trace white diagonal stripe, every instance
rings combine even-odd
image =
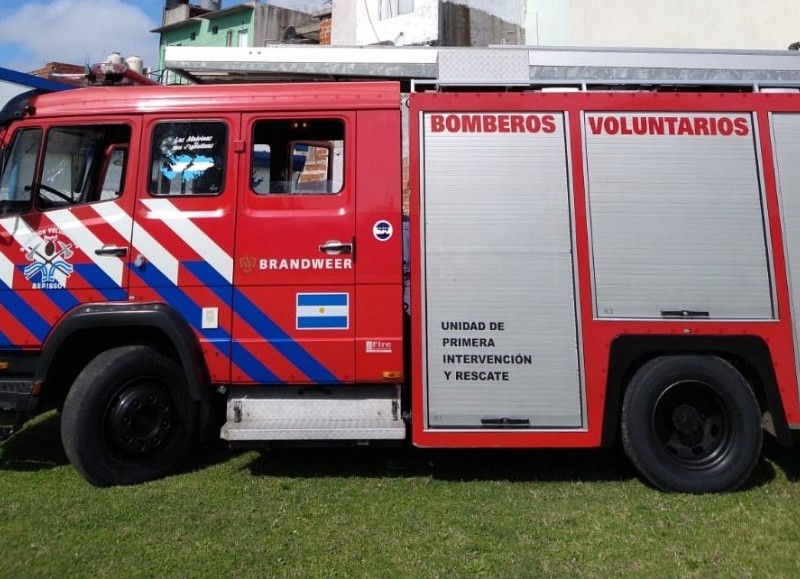
[[[149,232],[131,219],[132,218],[114,203],[110,207],[103,204],[94,205],[96,211],[104,217],[110,226],[127,239],[132,235],[132,244],[133,253],[131,257],[135,260],[137,252],[142,254],[144,258],[170,280],[172,284],[177,285],[179,264],[178,260],[159,243],[155,240]]]
[[[49,218],[59,227],[63,234],[71,240],[75,245],[79,249],[118,286],[122,286],[124,264],[123,260],[118,258],[111,258],[97,255],[94,251],[103,247],[103,242],[95,235],[85,223],[76,218],[74,214],[68,210],[58,210],[48,214]]]
[[[151,212],[153,217],[160,220],[189,245],[219,273],[228,283],[232,283],[233,267],[233,258],[215,242],[200,228],[168,200],[164,199],[141,200]]]
[[[7,257],[0,252],[0,279],[9,288],[13,288],[14,263]],[[19,244],[25,247],[20,241],[16,234],[17,230],[20,225],[25,225],[23,221],[17,217],[12,218],[6,218],[0,219],[0,226]],[[25,242],[29,239],[31,234],[31,230],[25,226]]]
[[[12,288],[13,286],[14,265],[4,254],[0,253],[0,280],[3,284],[9,288]]]
[[[43,243],[43,240],[28,225],[24,220],[18,217],[0,219],[0,226],[23,248],[27,249],[30,243]]]

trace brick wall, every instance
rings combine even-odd
[[[331,17],[326,17],[321,20],[320,24],[319,39],[319,43],[322,45],[331,45]]]

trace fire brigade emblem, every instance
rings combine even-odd
[[[392,237],[393,232],[393,228],[390,222],[384,220],[380,220],[375,223],[373,227],[373,234],[375,238],[379,241],[386,241]]]
[[[62,289],[68,277],[73,273],[74,267],[67,261],[73,257],[73,245],[59,240],[57,235],[49,236],[45,235],[40,242],[27,248],[26,257],[31,263],[24,268],[25,279],[33,280],[38,276],[39,282],[34,281],[34,289]],[[64,284],[56,278],[59,272],[64,275]]]

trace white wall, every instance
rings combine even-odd
[[[387,19],[380,20],[380,0],[356,0],[356,43],[360,45],[375,44],[382,42],[390,41],[399,46],[423,44],[437,40],[439,24],[438,17],[438,0],[414,0],[414,12]],[[339,16],[334,13],[334,20]]]
[[[562,46],[569,45],[572,36],[571,29],[571,0],[528,0],[525,16],[525,42],[529,45]]]
[[[356,36],[356,4],[354,0],[332,0],[331,11],[332,9],[331,30],[331,44],[346,46],[352,46],[357,45]]]
[[[528,44],[575,46],[628,46],[682,48],[786,49],[789,44],[800,39],[800,4],[794,0],[772,0],[761,2],[746,0],[606,0],[527,0],[527,29],[526,40]]]
[[[443,1],[464,5],[497,17],[509,23],[524,26],[526,13],[525,0],[414,0],[414,12],[383,20],[380,19],[380,0],[332,0],[332,44],[341,45],[364,45],[390,41],[398,45],[414,45],[430,43],[438,40],[439,28],[439,5]]]
[[[800,41],[800,3],[795,0],[771,0],[759,2],[752,0],[453,0],[446,0],[490,13],[512,24],[522,24],[525,28],[525,43],[532,45],[559,46],[594,46],[692,48],[772,49],[785,49],[791,42]],[[438,40],[440,0],[414,0],[414,12],[384,20],[380,20],[380,0],[333,0],[332,42],[341,45],[364,45],[390,41],[398,45],[423,44]]]
[[[6,104],[9,100],[15,96],[32,89],[31,87],[0,80],[0,108]]]
[[[481,11],[505,21],[510,24],[515,24],[520,26],[524,26],[526,9],[525,0],[443,0],[455,4],[465,5],[474,10]]]

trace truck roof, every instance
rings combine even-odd
[[[413,47],[369,46],[365,47],[276,45],[263,47],[217,47],[171,46],[165,48],[165,67],[195,83],[266,82],[329,79],[388,79],[430,86],[509,86],[532,87],[569,85],[581,88],[636,86],[704,87],[711,90],[733,87],[740,90],[757,90],[761,87],[800,87],[800,51],[769,51],[621,48],[536,47],[530,46],[458,47]]]
[[[385,81],[358,83],[271,84],[252,84],[216,86],[203,85],[116,87],[88,87],[59,93],[40,95],[29,95],[24,103],[14,102],[15,111],[0,111],[1,122],[22,116],[51,117],[110,114],[182,113],[263,111],[267,107],[270,111],[366,109],[399,108],[399,83]]]

